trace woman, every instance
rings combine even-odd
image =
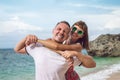
[[[52,42],[51,40],[47,40],[47,42],[43,40],[41,40],[37,41],[43,44],[43,45],[49,48],[57,50],[57,51],[58,53],[62,55],[62,56],[66,58],[70,58],[73,59],[73,56],[77,56],[77,57],[81,62],[83,66],[88,68],[92,68],[96,66],[96,64],[93,60],[92,57],[87,55],[80,57],[82,53],[80,52],[75,52],[78,51],[80,51],[81,48],[72,48],[73,50],[77,50],[76,51],[67,51],[61,52],[63,51],[58,51],[59,50],[68,50],[68,46],[67,48],[66,45],[64,45]],[[71,28],[70,36],[69,37],[64,43],[67,44],[74,44],[78,45],[80,44],[84,50],[89,50],[89,44],[88,33],[88,29],[86,24],[84,23],[86,22],[81,21],[77,21],[79,22],[74,23]],[[74,68],[72,64],[71,66],[68,70],[65,75],[66,75],[66,80],[80,80],[79,76],[78,75],[74,70]]]

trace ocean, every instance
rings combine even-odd
[[[35,80],[35,69],[34,62],[31,56],[30,56],[26,54],[25,55],[23,54],[18,54],[13,51],[13,49],[0,49],[0,80]],[[76,72],[77,71],[81,78],[81,80],[104,80],[109,77],[109,75],[115,72],[120,72],[120,58],[118,57],[94,57],[94,61],[95,60],[97,65],[96,68],[85,68],[81,66],[79,66],[75,67]]]

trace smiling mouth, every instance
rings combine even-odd
[[[60,39],[63,39],[65,37],[62,35],[58,35],[56,36]]]

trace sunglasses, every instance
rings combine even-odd
[[[73,27],[72,30],[72,32],[74,32],[77,30],[77,33],[79,35],[83,35],[85,33],[81,30],[79,30],[78,31],[76,27]]]

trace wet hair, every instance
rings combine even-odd
[[[88,50],[89,50],[89,43],[88,32],[88,28],[85,22],[83,21],[79,21],[75,22],[72,26],[73,27],[75,25],[81,28],[82,30],[83,28],[84,33],[82,38],[79,38],[76,42],[81,44],[83,48],[84,48]]]
[[[61,21],[57,23],[56,26],[61,23],[66,23],[64,24],[68,25],[69,29],[70,28],[70,24],[66,21]]]

